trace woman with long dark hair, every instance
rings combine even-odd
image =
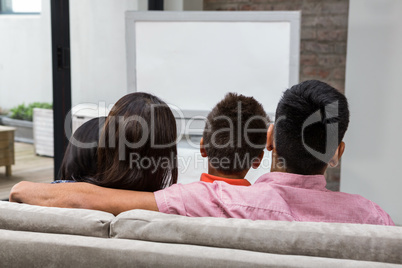
[[[107,117],[98,148],[98,172],[95,177],[96,183],[101,186],[112,188],[153,192],[164,188],[176,183],[178,174],[177,163],[177,153],[176,142],[177,136],[176,121],[172,112],[167,104],[154,95],[140,92],[125,95],[115,104]]]
[[[78,129],[73,137],[80,142],[88,144],[94,140],[98,141],[97,150],[81,148],[70,143],[63,161],[60,179],[91,183],[101,186],[111,188],[153,192],[164,188],[176,183],[178,174],[176,141],[177,137],[176,121],[168,105],[157,97],[146,93],[137,92],[129,94],[123,97],[114,105],[105,122],[100,135],[99,130],[100,120],[92,119],[82,130]]]

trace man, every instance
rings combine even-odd
[[[38,184],[25,182],[18,184],[14,187],[10,196],[11,201],[50,206],[90,208],[106,211],[116,214],[131,209],[143,209],[190,216],[211,216],[295,221],[336,222],[394,225],[389,215],[376,204],[358,195],[330,191],[325,188],[324,173],[328,166],[336,166],[344,151],[345,145],[342,140],[347,129],[349,121],[348,103],[344,95],[323,82],[312,80],[294,86],[285,92],[277,107],[275,127],[271,124],[267,133],[267,149],[272,151],[272,161],[271,172],[262,176],[251,186],[239,186],[217,181],[210,183],[198,182],[186,185],[174,185],[166,189],[153,193],[149,193],[107,189],[87,184],[78,183],[59,185]]]

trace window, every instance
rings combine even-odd
[[[0,0],[0,14],[37,14],[41,12],[42,3],[40,2],[43,0]]]

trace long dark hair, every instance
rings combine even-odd
[[[93,183],[93,178],[97,173],[97,150],[100,130],[102,130],[106,117],[102,117],[89,120],[82,125],[74,132],[73,136],[68,145],[60,169],[58,179],[63,180],[71,180],[79,182],[88,182]]]
[[[172,112],[166,103],[155,96],[145,93],[138,92],[129,94],[121,98],[114,106],[108,116],[100,138],[98,149],[98,172],[95,176],[96,184],[104,187],[142,191],[156,191],[176,183],[178,174],[176,141],[177,135],[176,122]]]

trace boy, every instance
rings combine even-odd
[[[200,144],[200,152],[203,157],[208,157],[208,174],[201,174],[201,181],[207,182],[222,181],[234,185],[250,186],[251,184],[244,178],[250,168],[257,168],[263,156],[263,150],[266,144],[266,134],[268,121],[268,117],[261,104],[251,97],[229,93],[225,97],[222,101],[218,103],[208,115],[206,124]]]
[[[232,188],[252,185],[244,178],[251,167],[256,168],[258,167],[264,154],[263,150],[266,144],[268,118],[261,104],[251,97],[229,93],[213,109],[209,114],[200,144],[200,152],[203,157],[208,157],[208,174],[203,173],[199,182],[184,185],[178,184],[154,193],[157,204],[158,211],[166,213],[198,217],[205,215],[217,217],[225,217],[224,213],[219,207],[221,203],[214,190],[223,186],[230,192]],[[192,194],[199,194],[200,198],[192,198]]]

